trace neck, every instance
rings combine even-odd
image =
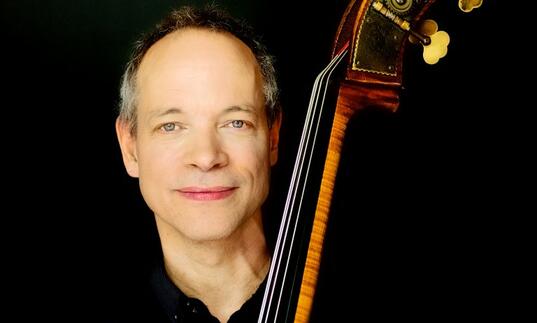
[[[210,312],[222,322],[226,322],[233,313],[239,309],[253,294],[264,279],[269,269],[270,257],[263,232],[260,216],[253,216],[230,236],[219,240],[203,241],[192,241],[179,234],[166,234],[166,239],[162,238],[162,224],[157,222],[161,236],[166,271],[170,278],[187,296],[199,299],[207,305]]]

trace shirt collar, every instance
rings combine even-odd
[[[164,310],[167,317],[173,322],[177,321],[179,316],[188,316],[192,313],[210,318],[213,318],[205,305],[200,300],[188,297],[172,282],[165,271],[163,264],[159,263],[153,270],[150,281],[153,292],[156,296],[158,302]],[[265,279],[252,296],[240,309],[231,316],[229,323],[236,322],[253,322],[257,320],[263,297],[267,278]],[[215,322],[219,321],[214,318]]]

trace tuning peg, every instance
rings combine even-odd
[[[392,11],[380,1],[376,0],[372,4],[373,9],[389,19],[403,30],[408,31],[410,35],[410,41],[417,42],[419,41],[424,47],[423,57],[426,63],[431,64],[436,64],[439,60],[447,54],[447,47],[449,43],[449,35],[443,31],[438,31],[438,26],[436,22],[432,20],[425,20],[420,26],[420,30],[416,30],[412,28],[410,22],[400,17]]]
[[[439,31],[429,36],[432,42],[428,45],[423,45],[423,58],[427,64],[436,64],[439,60],[439,59],[444,57],[447,53],[448,49],[448,45],[450,41],[450,38],[447,32],[443,31]]]
[[[464,12],[467,13],[471,11],[475,8],[478,8],[482,5],[483,1],[484,0],[459,0],[458,3],[459,8]]]
[[[447,53],[447,49],[450,39],[448,34],[444,31],[438,31],[438,25],[435,21],[431,19],[427,19],[422,22],[415,30],[420,34],[430,38],[430,44],[424,44],[417,38],[412,34],[409,35],[409,41],[414,44],[422,43],[423,47],[423,57],[426,63],[431,64],[436,64],[440,58],[444,57]]]

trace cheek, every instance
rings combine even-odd
[[[169,178],[176,164],[177,155],[176,152],[177,150],[172,147],[154,142],[145,142],[141,141],[139,148],[138,146],[140,171],[140,179],[163,181]]]
[[[239,164],[250,168],[263,169],[266,165],[270,163],[269,157],[268,140],[261,136],[263,138],[249,138],[245,139],[241,138],[237,140],[237,138],[230,138],[229,141],[226,137],[225,151],[232,160]]]
[[[237,147],[237,151],[242,152],[234,154],[234,161],[237,166],[244,169],[244,171],[248,173],[253,186],[256,191],[263,191],[268,184],[268,180],[270,171],[270,164],[268,144],[264,142],[261,144],[253,145],[249,147]]]

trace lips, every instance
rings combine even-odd
[[[233,194],[238,187],[231,187],[219,186],[217,187],[184,187],[178,190],[177,191],[184,197],[191,200],[204,201],[209,201],[225,199]]]

